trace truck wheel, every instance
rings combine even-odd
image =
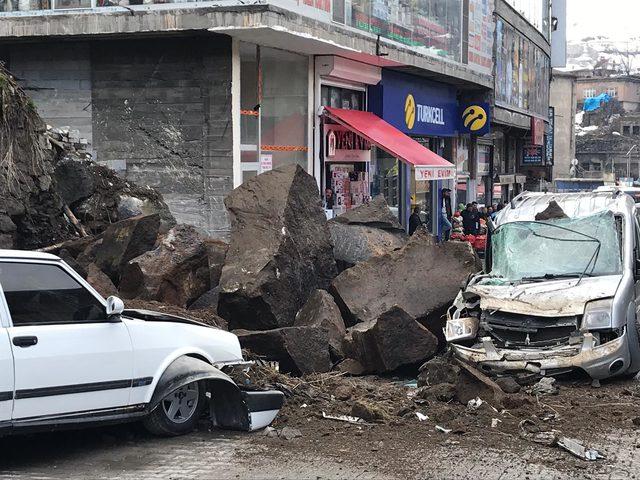
[[[177,389],[165,397],[144,421],[144,425],[151,433],[161,436],[175,436],[187,433],[194,429],[206,404],[205,389],[197,382],[193,382]]]

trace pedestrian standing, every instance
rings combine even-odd
[[[409,235],[413,235],[414,232],[423,224],[422,220],[420,216],[420,210],[421,212],[420,206],[415,206],[412,214],[409,218]]]

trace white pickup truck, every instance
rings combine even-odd
[[[22,251],[0,250],[0,435],[23,429],[47,429],[91,423],[115,423],[140,419],[151,432],[161,435],[177,435],[192,431],[207,406],[215,426],[250,431],[263,428],[272,422],[283,403],[283,393],[275,391],[242,391],[223,370],[248,364],[242,358],[240,345],[235,335],[188,319],[148,311],[125,310],[122,301],[116,297],[103,298],[69,266],[54,255]]]

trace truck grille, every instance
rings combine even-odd
[[[547,347],[568,344],[570,336],[579,329],[579,320],[578,316],[558,317],[543,317],[497,311],[492,313],[483,312],[481,318],[481,328],[496,341],[499,346],[504,348],[517,347]]]

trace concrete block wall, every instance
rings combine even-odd
[[[78,42],[59,42],[53,43],[21,44],[3,48],[3,55],[10,69],[33,100],[39,113],[48,124],[59,127],[67,126],[79,132],[80,136],[88,140],[91,147],[92,137],[92,98],[90,56],[90,47],[88,43]]]
[[[81,136],[90,141],[94,159],[116,170],[138,184],[151,186],[161,191],[177,221],[191,224],[217,238],[227,238],[231,226],[222,200],[233,187],[231,100],[231,38],[226,36],[209,34],[196,36],[167,36],[152,38],[107,39],[66,42],[43,42],[0,46],[0,55],[33,99],[40,114],[50,124],[79,130]]]
[[[229,222],[222,200],[233,187],[231,104],[231,42],[228,36],[200,36],[184,38],[179,37],[92,42],[91,49],[94,146],[99,161],[125,173],[130,180],[159,189],[177,220],[197,226],[215,237],[226,238],[229,230]]]

